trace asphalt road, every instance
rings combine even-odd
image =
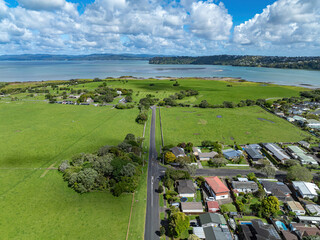
[[[160,223],[159,208],[159,195],[157,192],[160,176],[164,174],[165,168],[159,165],[157,159],[158,154],[157,154],[155,137],[156,111],[156,107],[152,107],[152,114],[150,134],[149,160],[148,168],[147,199],[146,221],[145,226],[145,235],[144,240],[158,240],[159,238]]]

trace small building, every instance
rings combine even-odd
[[[320,230],[314,225],[307,225],[303,223],[291,223],[290,226],[292,231],[296,233],[296,234],[300,236],[299,240],[300,239],[303,239],[304,237],[313,236],[320,236]]]
[[[306,123],[306,126],[313,129],[320,129],[320,121],[313,119],[308,119]]]
[[[306,204],[305,206],[308,211],[315,216],[320,216],[320,206],[316,204]]]
[[[178,180],[177,182],[177,186],[179,197],[193,197],[191,198],[195,197],[196,190],[195,188],[192,180]]]
[[[310,143],[309,143],[305,141],[299,141],[300,142],[298,142],[300,146],[301,144],[301,146],[306,148],[309,149],[310,147]]]
[[[184,149],[180,147],[174,147],[169,150],[174,154],[176,158],[181,157],[185,157],[186,155]]]
[[[193,153],[194,156],[198,157],[199,155],[200,152],[201,154],[201,149],[197,147],[192,147]]]
[[[316,184],[308,182],[298,181],[293,181],[292,184],[295,190],[299,193],[302,198],[306,198],[313,199],[313,198],[318,196],[318,193],[320,190]]]
[[[258,191],[258,186],[256,182],[252,181],[232,181],[232,187],[235,193],[237,194],[241,192],[246,193],[250,193]]]
[[[297,215],[305,215],[306,211],[305,213],[305,210],[299,202],[295,201],[287,201],[287,203],[286,203],[290,211],[294,212]]]
[[[200,161],[207,161],[211,159],[212,159],[218,155],[218,153],[213,151],[211,152],[203,153],[199,153],[198,156]]]
[[[216,201],[208,201],[206,202],[207,206],[208,212],[213,213],[214,213],[220,210],[219,203]]]
[[[306,122],[306,118],[304,118],[300,116],[295,115],[294,117],[293,115],[293,119],[296,119],[294,120],[300,123],[302,123]]]
[[[279,200],[284,201],[285,201],[290,197],[291,191],[288,187],[288,186],[281,182],[262,181],[261,180],[261,184],[263,185],[265,191],[268,195],[272,195],[278,198]]]
[[[281,240],[280,236],[277,232],[273,225],[268,224],[264,224],[261,219],[255,219],[251,220],[252,224],[246,224],[240,225],[242,230],[242,234],[241,239],[248,240],[256,239],[263,240]]]
[[[271,143],[264,143],[263,145],[265,149],[269,151],[277,160],[284,164],[286,160],[289,160],[290,158],[285,152],[285,151],[280,148],[277,144]]]
[[[227,149],[228,150],[223,150],[222,152],[225,158],[229,160],[236,159],[242,156],[243,156],[243,154],[241,150]]]
[[[122,95],[122,91],[118,90],[117,89],[117,94],[121,96]]]
[[[230,192],[226,185],[216,176],[214,177],[209,177],[205,178],[205,186],[208,191],[216,200],[225,199],[229,198],[229,192]]]
[[[252,159],[254,161],[258,161],[264,158],[262,154],[260,152],[259,148],[256,148],[249,146],[245,148],[245,150],[251,160]]]
[[[300,223],[311,224],[319,224],[320,222],[320,217],[314,216],[297,216],[298,219]]]
[[[189,214],[199,214],[204,212],[202,203],[200,202],[181,202],[180,207],[181,207],[181,211],[184,213]]]

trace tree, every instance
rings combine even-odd
[[[265,198],[262,200],[261,206],[263,214],[267,217],[269,217],[279,211],[279,199],[274,196],[270,196]]]
[[[159,185],[158,189],[158,193],[163,193],[164,189],[162,185]]]
[[[80,171],[77,175],[77,179],[74,185],[75,190],[81,193],[88,192],[93,188],[95,182],[97,177],[98,177],[98,173],[94,169],[88,168],[83,169],[85,170]]]
[[[208,102],[206,100],[202,100],[200,104],[199,105],[200,108],[208,108],[210,106]]]
[[[252,172],[248,174],[247,175],[248,180],[257,182],[257,177],[254,175],[256,174]]]
[[[213,158],[215,159],[210,159],[208,162],[209,165],[215,167],[221,167],[226,165],[228,161],[226,159],[222,158]]]
[[[227,213],[229,210],[227,206],[223,205],[221,205],[220,208],[220,212],[223,213]]]
[[[69,161],[67,160],[66,160],[64,161],[63,161],[59,167],[59,171],[64,172],[66,172],[64,171],[70,167]]]
[[[304,240],[320,240],[320,236],[305,236],[301,239]]]
[[[200,240],[200,239],[197,235],[193,234],[191,234],[190,236],[189,234],[188,240]]]
[[[131,177],[135,175],[136,173],[136,166],[134,164],[130,163],[126,164],[128,165],[123,166],[123,167],[120,173],[124,176]]]
[[[285,165],[288,169],[289,168],[293,166],[297,165],[300,163],[296,160],[288,160],[286,162],[285,160]]]
[[[171,214],[169,218],[169,231],[170,235],[176,237],[174,238],[179,238],[182,232],[183,232],[188,229],[190,225],[189,218],[188,216],[181,212],[176,212],[172,214]]]
[[[174,154],[171,152],[167,152],[165,155],[165,162],[168,163],[166,164],[175,162],[176,158]]]
[[[275,167],[270,166],[266,166],[262,168],[261,171],[266,174],[269,179],[269,177],[273,177],[275,176],[275,172],[276,172],[274,168]]]
[[[264,190],[262,189],[258,189],[258,191],[257,191],[253,194],[261,200],[265,198],[266,194]]]
[[[186,156],[184,157],[180,157],[176,158],[175,162],[179,164],[181,166],[179,167],[184,167],[191,163],[191,161],[190,157]]]
[[[193,165],[188,165],[186,166],[187,170],[191,176],[194,176],[196,172],[197,166]]]
[[[312,181],[313,177],[312,173],[306,168],[299,165],[297,165],[289,168],[287,175],[287,179],[293,181],[304,181],[308,182]]]
[[[166,230],[164,226],[161,226],[160,229],[160,236],[163,236],[165,234]]]
[[[96,158],[97,159],[93,162],[92,163],[92,168],[98,172],[100,174],[107,176],[111,174],[113,170],[113,168],[111,164],[112,159],[113,161],[113,156],[110,154],[106,154],[106,155]]]

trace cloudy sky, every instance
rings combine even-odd
[[[284,55],[297,56],[320,55],[320,0],[212,0],[67,0],[0,0],[0,54],[46,53],[59,54],[121,53],[142,53],[176,55],[250,54],[265,55]]]

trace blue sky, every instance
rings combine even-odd
[[[141,53],[179,55],[247,54],[262,55],[288,55],[292,56],[311,55],[320,55],[320,0],[314,0],[78,0],[0,0],[0,54],[46,53],[61,54],[120,53]]]

